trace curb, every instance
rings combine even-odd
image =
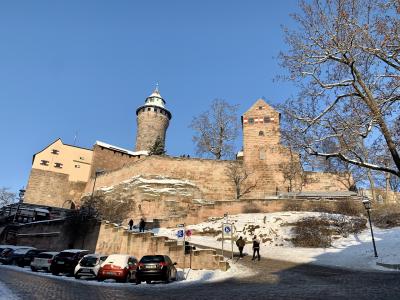
[[[389,263],[376,262],[376,265],[386,268],[394,270],[400,270],[400,264],[387,264]]]

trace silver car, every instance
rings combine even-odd
[[[55,255],[56,255],[60,252],[44,252],[42,253],[41,253],[36,257],[34,259],[31,263],[31,270],[35,272],[39,270],[43,270],[47,272],[49,272],[51,263]]]

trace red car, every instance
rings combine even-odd
[[[121,254],[114,254],[109,256],[102,264],[99,270],[96,278],[100,281],[107,279],[114,279],[118,282],[131,282],[136,281],[136,272],[138,261],[135,257],[129,255]]]

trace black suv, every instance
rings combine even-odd
[[[136,283],[139,284],[143,281],[150,283],[154,280],[159,280],[169,282],[177,279],[177,271],[175,267],[176,263],[172,263],[171,259],[165,255],[150,255],[146,256],[143,256],[138,265],[136,273]]]
[[[80,259],[87,254],[89,254],[89,250],[73,249],[70,249],[62,251],[54,257],[51,263],[50,270],[53,275],[57,275],[61,273],[65,273],[72,276],[74,275],[74,270]]]

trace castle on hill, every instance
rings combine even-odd
[[[32,167],[25,196],[25,202],[42,205],[68,208],[78,206],[83,196],[93,193],[102,193],[108,197],[114,198],[127,197],[135,202],[136,214],[152,218],[168,215],[168,211],[176,211],[176,207],[190,207],[196,203],[225,201],[229,200],[242,201],[250,199],[265,200],[288,191],[289,183],[285,175],[285,166],[290,167],[290,160],[293,156],[280,140],[280,114],[262,99],[258,99],[241,117],[243,132],[243,151],[239,152],[237,160],[217,160],[196,158],[149,155],[149,151],[157,139],[165,143],[167,129],[172,116],[157,87],[154,91],[136,111],[137,128],[135,149],[133,151],[98,141],[89,149],[63,143],[61,139],[57,139],[42,150],[33,155]],[[349,188],[338,174],[314,172],[309,174],[309,181],[301,183],[302,191],[345,191]],[[235,181],[234,173],[248,176],[239,182]]]

